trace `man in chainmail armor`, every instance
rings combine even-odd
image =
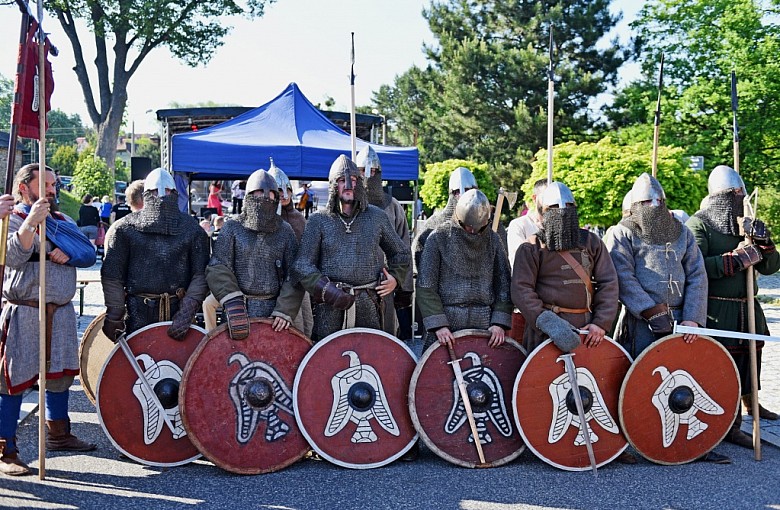
[[[264,170],[258,170],[251,174],[246,184],[246,193],[239,218],[227,220],[214,247],[214,252],[206,270],[206,278],[210,289],[225,311],[230,335],[233,340],[243,340],[249,336],[249,317],[273,317],[273,330],[280,331],[287,328],[297,314],[303,294],[303,288],[292,284],[289,275],[292,264],[297,254],[298,245],[293,228],[276,213],[279,203],[278,184],[274,178]]]
[[[708,195],[702,203],[703,207],[685,223],[692,231],[703,256],[709,285],[707,304],[707,327],[724,330],[747,332],[747,302],[748,296],[745,270],[753,266],[759,274],[770,275],[780,270],[780,257],[764,223],[759,219],[744,218],[743,202],[746,194],[744,182],[735,170],[723,164],[714,168],[708,179]],[[750,410],[752,388],[748,347],[749,341],[715,337],[730,352],[740,375],[743,400]],[[726,440],[747,448],[752,448],[752,437],[740,431],[742,413],[739,411]],[[757,288],[749,296],[755,303],[755,333],[769,335],[769,330],[760,303],[754,298]],[[760,407],[760,418],[776,420],[777,414]],[[757,364],[760,382],[761,355],[764,342],[758,341],[757,345]],[[745,244],[745,231],[752,237],[753,244]]]
[[[580,337],[574,330],[588,330],[585,346],[597,346],[614,321],[618,307],[618,283],[614,266],[604,245],[597,235],[579,227],[576,204],[570,189],[560,182],[552,182],[545,190],[540,201],[541,229],[518,248],[515,259],[511,287],[512,301],[526,319],[523,341],[524,347],[530,352],[549,337],[565,353],[580,345]]]
[[[105,257],[101,270],[101,281],[107,310],[103,330],[109,339],[116,340],[122,332],[131,333],[149,324],[162,321],[172,321],[167,334],[175,339],[183,339],[208,291],[204,271],[209,258],[209,238],[195,219],[179,211],[177,205],[178,195],[172,175],[159,167],[151,172],[144,181],[144,208],[113,223],[107,232]]]
[[[449,198],[445,208],[432,214],[425,224],[416,235],[412,247],[412,251],[414,258],[415,267],[419,266],[425,243],[430,234],[439,226],[448,223],[452,217],[460,195],[471,189],[479,189],[475,178],[471,171],[464,167],[458,167],[451,173],[448,186],[449,192]]]
[[[347,327],[366,327],[382,329],[381,300],[395,290],[398,281],[404,281],[411,256],[409,250],[396,233],[386,214],[378,208],[368,204],[365,188],[354,163],[342,155],[335,160],[329,171],[329,196],[326,209],[310,216],[305,228],[298,257],[294,266],[294,276],[311,295],[315,306],[312,339],[316,342],[335,332]]]
[[[672,333],[675,320],[684,326],[701,327],[706,323],[707,278],[702,257],[692,233],[673,217],[666,205],[666,196],[659,182],[647,173],[643,173],[635,182],[630,193],[629,216],[608,231],[605,241],[618,274],[620,302],[626,307],[617,325],[615,337],[635,358],[654,341]],[[695,341],[696,335],[689,334],[684,336],[687,342]]]
[[[405,210],[397,200],[383,190],[382,181],[382,170],[380,161],[376,152],[370,145],[366,145],[357,155],[356,164],[366,186],[368,203],[381,209],[386,213],[399,237],[411,251],[411,239]],[[398,335],[398,325],[403,311],[411,307],[413,288],[413,273],[408,266],[405,281],[400,282],[394,293],[384,298],[385,309],[383,313],[385,331],[393,335]],[[396,318],[396,309],[400,315]],[[408,319],[412,319],[409,314]]]
[[[451,221],[437,227],[427,239],[419,267],[417,289],[424,327],[428,332],[424,345],[425,350],[437,340],[442,344],[451,345],[454,331],[471,328],[488,330],[492,333],[488,344],[495,347],[504,343],[505,330],[511,327],[510,269],[498,235],[489,228],[490,214],[490,205],[485,195],[479,190],[473,189],[460,196]]]

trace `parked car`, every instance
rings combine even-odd
[[[68,176],[62,175],[61,174],[60,179],[62,186],[62,188],[68,191],[72,191],[72,176]]]

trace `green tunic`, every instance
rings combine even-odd
[[[704,223],[700,218],[693,216],[686,223],[693,233],[704,258],[709,285],[707,315],[707,328],[747,332],[747,309],[746,303],[747,291],[747,271],[739,271],[731,276],[725,276],[722,254],[734,250],[744,237],[720,233]],[[764,260],[753,266],[759,274],[770,275],[780,270],[780,254],[776,251],[764,256]],[[769,331],[766,320],[759,302],[755,300],[755,333],[768,335]],[[720,337],[716,339],[732,352],[747,352],[748,341]],[[753,297],[758,293],[757,281],[754,286]],[[762,347],[764,342],[757,342],[757,348]]]

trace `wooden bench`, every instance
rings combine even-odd
[[[100,283],[102,279],[93,277],[91,278],[81,278],[77,279],[77,289],[79,293],[79,299],[80,303],[79,308],[79,316],[83,316],[84,300],[84,291],[86,286],[90,283]]]

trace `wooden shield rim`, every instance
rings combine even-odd
[[[661,343],[684,336],[679,334],[671,334],[655,341],[642,351],[632,364],[628,371],[621,387],[619,395],[618,410],[621,430],[628,441],[635,450],[646,459],[654,463],[661,465],[680,465],[689,463],[700,457],[701,455],[691,459],[674,462],[651,458],[638,448],[634,443],[628,431],[623,425],[623,410],[624,396],[627,384],[635,369],[635,367]],[[739,376],[738,370],[729,351],[713,338],[705,335],[699,335],[698,341],[702,340],[708,341],[720,349],[733,368],[737,382],[738,391],[741,395],[741,382]],[[726,429],[718,441],[714,443],[712,448],[702,453],[702,455],[706,455],[721,443],[728,433],[729,429]],[[732,420],[736,417],[737,413],[741,411],[739,400],[733,414]]]
[[[528,355],[515,380],[513,389],[512,404],[515,423],[527,447],[538,458],[544,462],[554,467],[567,471],[585,471],[593,469],[590,465],[580,467],[566,466],[552,461],[539,453],[535,447],[529,442],[524,431],[520,424],[517,407],[517,394],[520,380],[532,358],[545,346],[554,342],[550,339],[547,339],[538,346]],[[621,448],[612,456],[595,465],[601,467],[611,462],[624,452],[630,443],[626,440],[625,445]],[[626,349],[606,335],[602,341],[607,341],[620,350],[632,364],[633,361]],[[622,423],[618,430],[625,436],[622,429]]]
[[[416,429],[413,437],[410,442],[397,453],[386,460],[368,464],[353,464],[335,458],[321,450],[311,438],[309,433],[302,423],[298,410],[298,391],[302,370],[316,353],[321,348],[329,341],[335,338],[349,334],[358,333],[367,333],[385,337],[403,348],[409,355],[413,362],[417,363],[417,358],[411,349],[403,342],[396,337],[381,330],[360,327],[341,330],[331,334],[314,344],[302,361],[296,374],[293,389],[293,399],[296,421],[301,432],[311,446],[321,457],[338,466],[353,469],[370,469],[384,466],[398,459],[411,449],[418,439],[419,435]]]
[[[409,408],[412,422],[420,438],[427,447],[439,457],[451,463],[462,467],[471,468],[499,467],[508,463],[520,456],[525,449],[525,443],[516,451],[489,464],[481,464],[477,462],[469,462],[454,457],[436,446],[424,430],[419,420],[416,410],[414,393],[420,374],[425,363],[432,355],[435,350],[443,347],[436,341],[422,355],[412,375],[409,388]],[[487,338],[491,336],[489,331],[477,329],[463,329],[452,334],[455,339],[467,336],[475,336]],[[524,347],[510,337],[505,337],[505,343],[521,351],[527,357],[527,353]]]
[[[88,359],[89,350],[84,350],[85,344],[85,340],[92,332],[96,328],[98,323],[106,318],[106,312],[102,312],[92,320],[83,333],[79,347],[80,374],[79,377],[80,383],[84,392],[93,405],[96,405],[96,391],[92,388],[92,384],[89,380],[89,377],[84,374],[88,374],[89,358]],[[113,348],[109,356],[110,358]]]
[[[149,461],[127,452],[123,447],[119,445],[107,430],[100,411],[99,398],[100,387],[98,385],[96,396],[96,404],[98,420],[102,430],[106,436],[116,449],[129,458],[141,464],[158,467],[174,467],[184,465],[199,459],[202,455],[199,453],[194,456],[184,460],[170,463]],[[150,324],[135,331],[125,338],[129,340],[138,334],[147,330],[160,326],[172,325],[172,321],[165,321]],[[121,350],[121,346],[117,343],[112,350],[101,370],[99,380],[102,380],[106,366],[108,365],[108,360],[113,359],[117,352]],[[206,335],[206,330],[194,324],[190,324],[190,328]]]
[[[186,410],[186,381],[198,357],[214,337],[228,329],[228,324],[223,324],[208,332],[200,342],[188,360],[183,371],[179,398],[183,425],[191,441],[202,455],[218,467],[228,472],[246,475],[264,474],[277,471],[285,468],[305,457],[308,448],[304,449],[300,454],[293,456],[286,461],[276,466],[272,469],[238,468],[234,465],[226,463],[209,455],[201,442],[195,434],[191,434],[189,421]],[[304,340],[311,346],[313,342],[299,330],[291,326],[286,330]],[[274,320],[266,318],[250,318],[250,323],[262,323],[272,325]]]

